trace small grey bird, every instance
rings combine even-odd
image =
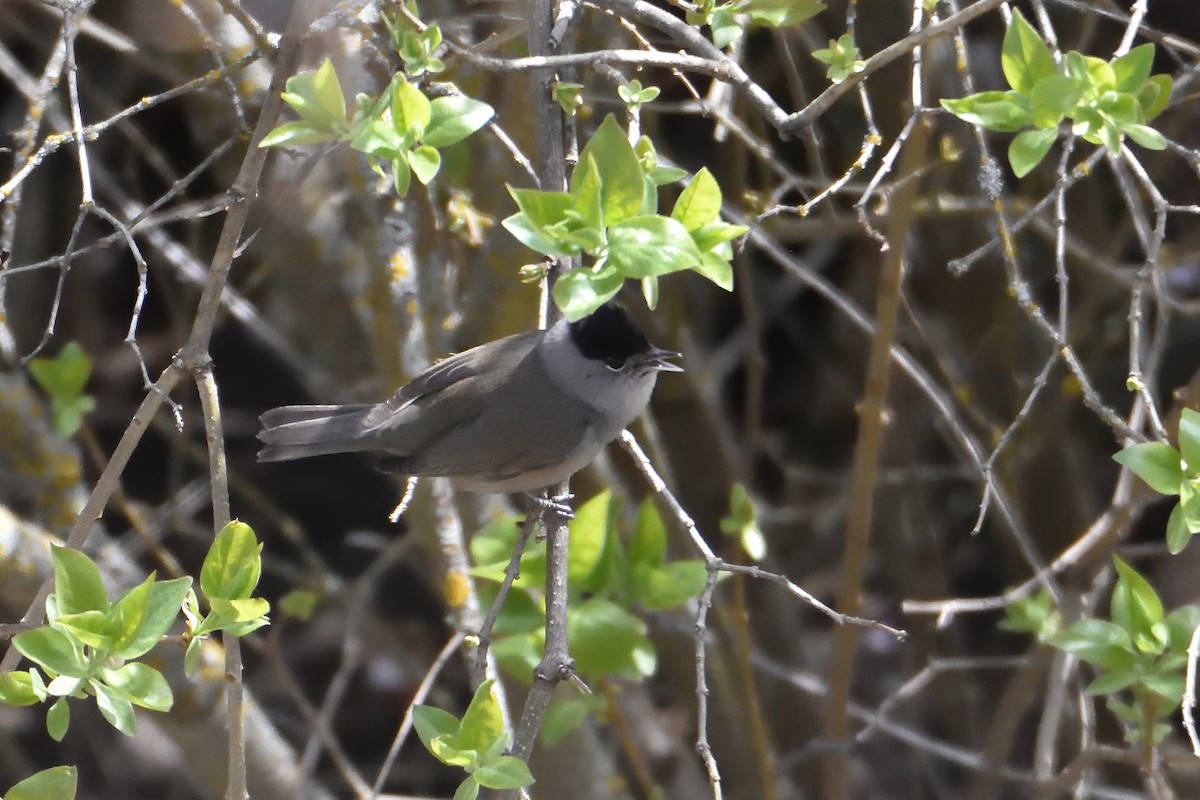
[[[481,345],[436,363],[381,404],[285,406],[263,413],[259,462],[283,461],[325,454],[364,451],[380,455],[380,469],[405,475],[448,477],[461,489],[494,492],[532,492],[565,480],[586,465],[645,409],[659,371],[683,371],[666,360],[680,354],[651,346],[623,309],[611,303],[575,323],[560,320],[546,330],[526,331]]]

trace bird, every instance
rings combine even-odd
[[[545,330],[531,330],[491,341],[439,361],[380,403],[345,405],[288,405],[261,414],[259,462],[278,462],[336,453],[361,452],[376,455],[379,469],[409,477],[448,477],[456,488],[468,491],[530,494],[561,483],[587,465],[646,409],[659,373],[684,371],[670,360],[681,354],[653,346],[622,307],[610,301],[576,322],[560,319]]]

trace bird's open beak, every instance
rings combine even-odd
[[[659,371],[678,372],[685,371],[682,367],[667,360],[674,358],[681,358],[681,354],[677,352],[658,348],[653,348],[644,355],[643,363]]]

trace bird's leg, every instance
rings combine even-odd
[[[575,495],[570,493],[553,495],[537,494],[530,493],[526,495],[538,509],[539,515],[554,515],[564,522],[568,522],[575,518],[575,512],[571,510],[571,500],[575,500]]]

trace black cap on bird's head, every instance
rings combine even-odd
[[[570,324],[569,329],[572,341],[584,357],[602,362],[612,369],[621,370],[628,364],[661,371],[682,371],[682,368],[665,359],[679,357],[679,353],[652,346],[624,309],[610,301],[601,306],[591,314]]]

